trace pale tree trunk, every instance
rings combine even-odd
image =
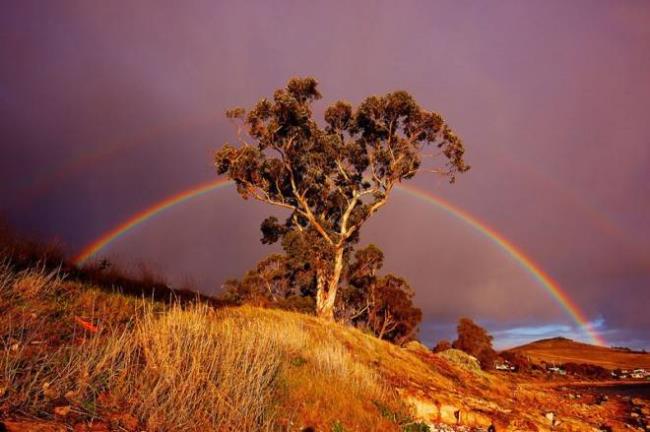
[[[327,279],[322,275],[317,275],[316,310],[318,317],[333,321],[334,319],[334,308],[338,286],[343,267],[343,256],[344,248],[340,247],[335,252],[334,265],[329,279]]]

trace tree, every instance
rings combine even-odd
[[[412,339],[417,330],[422,318],[422,311],[413,305],[414,291],[403,278],[389,274],[377,280],[374,301],[368,315],[368,324],[378,338],[387,340],[400,344]]]
[[[405,280],[391,274],[379,278],[377,273],[383,264],[383,252],[374,245],[356,251],[353,262],[345,261],[347,284],[343,285],[337,300],[337,315],[350,324],[368,330],[380,338],[399,344],[410,340],[417,331],[422,315],[420,309],[413,305],[413,291]],[[315,287],[315,275],[306,259],[307,254],[305,245],[298,242],[285,244],[285,254],[275,254],[262,259],[253,269],[248,271],[241,280],[233,279],[226,281],[221,299],[230,304],[248,304],[286,309],[303,312],[313,312],[316,294]]]
[[[504,351],[500,353],[500,357],[514,367],[516,371],[524,372],[530,370],[533,366],[527,357],[517,352],[513,351]]]
[[[235,182],[239,194],[245,199],[252,198],[290,210],[283,225],[273,216],[262,222],[263,243],[273,243],[286,236],[303,237],[302,241],[310,246],[309,258],[316,275],[316,311],[321,318],[333,319],[336,296],[344,265],[345,255],[358,239],[360,227],[386,203],[395,185],[414,176],[420,170],[424,157],[433,160],[431,167],[421,168],[446,176],[453,184],[457,174],[469,170],[463,159],[464,146],[439,114],[422,109],[406,91],[399,91],[367,98],[355,109],[347,102],[337,101],[324,111],[325,126],[321,128],[312,117],[311,103],[321,98],[315,78],[291,78],[285,88],[277,90],[271,100],[263,98],[248,112],[240,107],[229,110],[226,115],[238,124],[238,147],[226,143],[214,156],[217,173],[226,175]],[[423,154],[422,148],[431,144],[438,150],[433,154]]]
[[[471,319],[465,318],[461,318],[457,327],[458,338],[452,344],[453,348],[461,350],[477,358],[481,364],[483,369],[489,369],[493,368],[497,355],[492,346],[492,342],[493,338],[486,330],[475,323]]]
[[[355,326],[367,328],[379,338],[400,344],[410,340],[417,331],[422,318],[422,311],[413,305],[414,292],[408,283],[403,278],[390,274],[380,277],[376,275],[383,265],[383,252],[373,244],[355,252],[354,260],[348,267],[348,273],[346,277],[348,284],[343,288],[341,297],[338,302],[343,316]]]
[[[436,353],[442,352],[452,348],[452,343],[447,340],[440,340],[432,349],[433,352]]]
[[[241,280],[235,279],[227,280],[224,284],[224,290],[221,299],[232,304],[252,304],[260,306],[272,306],[290,310],[303,311],[308,308],[313,308],[313,294],[312,283],[313,277],[310,272],[302,263],[292,260],[290,256],[281,254],[273,254],[261,260],[254,269],[248,271]]]

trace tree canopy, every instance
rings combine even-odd
[[[269,217],[262,222],[263,243],[272,243],[289,236],[288,241],[301,241],[310,246],[308,255],[316,274],[317,284],[317,311],[320,316],[332,319],[337,291],[343,268],[345,252],[358,240],[360,227],[386,203],[395,185],[414,176],[421,169],[447,177],[453,184],[457,175],[470,169],[463,159],[465,151],[461,140],[438,114],[421,108],[409,93],[401,91],[366,98],[355,108],[345,101],[338,101],[326,108],[322,127],[313,118],[311,104],[321,98],[316,79],[307,77],[290,79],[285,88],[276,90],[272,99],[261,98],[249,111],[239,107],[229,110],[226,115],[237,124],[238,147],[227,143],[216,153],[215,162],[218,174],[225,174],[235,182],[238,192],[244,199],[253,198],[289,210],[289,216],[281,223],[276,217]],[[435,150],[429,154],[423,151],[424,146],[430,146]]]
[[[477,358],[481,364],[482,369],[493,369],[497,355],[492,346],[493,337],[484,329],[468,318],[460,318],[457,328],[458,337],[452,344],[453,348],[461,350]]]

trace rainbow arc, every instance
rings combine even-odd
[[[605,346],[606,342],[593,327],[586,315],[570,297],[566,290],[521,249],[496,230],[466,211],[429,192],[411,185],[400,185],[399,189],[414,197],[422,200],[445,212],[467,224],[486,237],[513,258],[515,262],[535,279],[538,283],[572,319],[575,323],[586,331],[592,342],[598,345]],[[168,197],[133,215],[84,247],[74,259],[75,264],[82,264],[113,242],[122,237],[134,228],[152,219],[166,210],[172,207],[221,188],[232,183],[224,178],[199,184]]]

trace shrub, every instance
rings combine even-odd
[[[485,370],[490,370],[494,368],[494,362],[497,356],[492,346],[492,341],[493,337],[483,328],[479,326],[470,319],[466,318],[461,318],[457,327],[458,337],[453,343],[452,347],[463,351],[477,358],[481,364],[481,367]]]
[[[431,349],[435,353],[439,353],[447,350],[452,348],[452,343],[447,340],[441,340]]]

